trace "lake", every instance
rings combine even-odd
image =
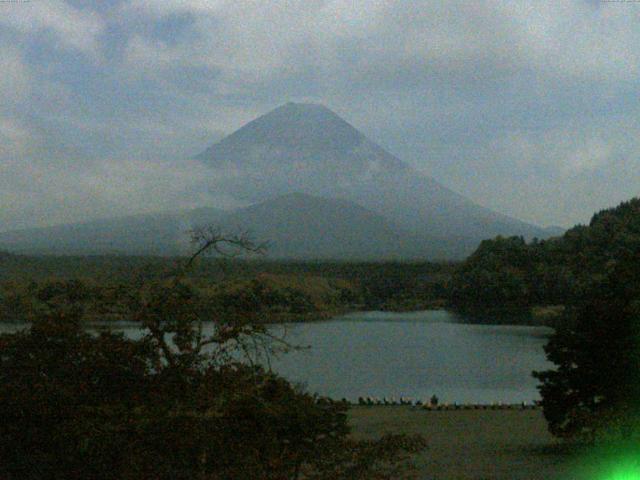
[[[530,402],[540,398],[536,388],[537,381],[531,376],[531,370],[543,370],[551,367],[544,357],[543,346],[552,329],[544,327],[469,324],[450,312],[439,310],[405,313],[369,312],[351,314],[320,322],[277,325],[273,327],[275,334],[284,334],[290,343],[311,348],[288,353],[272,361],[273,369],[292,381],[304,384],[309,391],[339,399],[343,397],[355,401],[359,396],[386,397],[408,397],[425,400],[436,394],[441,402],[476,403],[504,402],[509,403]],[[135,337],[138,330],[131,326],[118,327],[129,336]],[[16,326],[0,324],[0,331],[14,331]]]

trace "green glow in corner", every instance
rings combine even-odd
[[[640,469],[636,463],[635,465],[629,464],[622,465],[616,468],[610,475],[603,478],[602,480],[640,480]]]
[[[609,457],[609,461],[606,462],[606,466],[603,471],[604,474],[598,477],[598,480],[640,480],[640,460],[637,450],[633,449],[634,450],[628,450],[616,460],[614,458]]]
[[[640,437],[631,441],[613,441],[599,444],[588,447],[580,453],[576,452],[569,475],[562,477],[562,480],[640,480]]]

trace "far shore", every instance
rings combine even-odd
[[[383,306],[376,308],[369,306],[347,306],[336,308],[299,313],[285,312],[269,312],[259,319],[259,323],[266,324],[280,324],[318,322],[325,321],[348,315],[373,312],[398,313],[414,313],[444,310],[454,314],[466,323],[475,324],[485,324],[553,327],[564,310],[563,306],[534,306],[529,313],[514,314],[508,315],[465,312],[460,312],[448,306],[445,302],[439,301],[433,303],[417,305],[413,305],[413,308],[398,306],[394,308]],[[111,319],[103,318],[86,319],[86,325],[90,327],[125,326],[135,326],[136,322],[119,317]],[[25,325],[29,323],[19,319],[11,318],[11,319],[0,318],[0,324]]]

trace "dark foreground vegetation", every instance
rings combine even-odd
[[[583,439],[592,442],[597,440],[618,439],[635,442],[636,454],[640,456],[640,358],[640,241],[630,242],[609,256],[603,269],[582,286],[578,292],[566,301],[566,310],[545,349],[548,359],[557,366],[554,370],[534,373],[542,383],[540,390],[543,400],[544,413],[552,433],[562,437]]]
[[[591,442],[602,439],[617,438],[637,441],[640,448],[640,381],[638,377],[640,370],[640,293],[640,256],[637,252],[634,256],[635,265],[623,263],[598,283],[587,297],[572,301],[545,349],[548,359],[556,365],[555,369],[533,374],[542,382],[540,389],[544,413],[552,433],[565,438],[575,438]]]
[[[32,327],[18,333],[0,335],[0,476],[3,480],[50,479],[379,479],[405,478],[411,472],[407,458],[425,447],[420,436],[388,435],[378,439],[356,440],[349,436],[345,405],[300,391],[281,378],[254,363],[257,357],[290,348],[249,315],[212,316],[193,300],[193,290],[182,268],[143,289],[145,293],[135,305],[135,318],[147,334],[135,341],[113,333],[88,334],[83,327],[86,304],[71,300],[48,304],[46,311],[35,310],[31,315]],[[201,327],[204,320],[216,322],[212,336],[203,335]],[[67,287],[65,296],[83,295],[79,286]]]

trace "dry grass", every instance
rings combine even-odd
[[[505,410],[427,411],[405,406],[385,406],[363,407],[357,406],[350,409],[350,420],[357,438],[377,437],[383,433],[419,433],[427,439],[428,449],[415,459],[422,479],[455,480],[480,479],[529,480],[575,479],[569,473],[573,468],[571,457],[562,452],[563,448],[548,432],[541,410]]]

